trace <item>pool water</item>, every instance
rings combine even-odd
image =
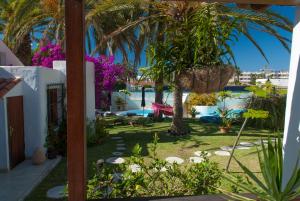
[[[139,109],[135,110],[130,110],[117,113],[118,116],[131,116],[129,115],[137,116],[141,116],[148,117],[150,113],[151,114],[155,113],[152,111],[154,110],[148,109],[143,109],[145,110]]]

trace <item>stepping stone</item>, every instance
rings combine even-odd
[[[208,157],[212,156],[211,155],[211,153],[206,151],[197,151],[193,153],[195,154],[193,155],[200,156],[198,157],[205,155]]]
[[[122,147],[126,146],[126,144],[116,144],[117,147]]]
[[[247,147],[252,147],[255,145],[253,143],[247,142],[240,142],[239,145]]]
[[[117,156],[122,156],[123,154],[123,152],[113,152],[112,155]]]
[[[116,150],[119,151],[125,151],[126,149],[126,147],[117,147]]]
[[[172,163],[181,164],[185,161],[184,160],[178,157],[167,157],[165,160],[169,163],[174,164]]]
[[[96,163],[97,167],[99,167],[103,166],[104,162],[104,160],[102,159],[98,159]]]
[[[106,162],[110,164],[121,164],[125,162],[125,159],[124,159],[120,157],[112,157],[107,159],[106,158]]]
[[[230,152],[226,151],[215,151],[214,153],[219,156],[230,156]]]
[[[232,151],[233,149],[233,147],[231,146],[224,146],[220,147],[221,150],[226,151]]]
[[[47,198],[54,199],[61,199],[65,197],[64,193],[65,187],[64,185],[60,185],[62,186],[57,186],[52,188],[47,191]]]
[[[254,144],[261,146],[259,145],[261,145],[261,141],[259,140],[259,141],[254,142]],[[263,140],[262,142],[266,145],[268,144],[268,141],[267,140]]]
[[[200,157],[190,157],[189,159],[191,163],[199,163],[203,162],[204,159]]]
[[[134,164],[129,166],[132,172],[135,173],[142,171],[141,170],[141,169],[140,165]]]
[[[116,137],[111,137],[112,140],[122,140],[123,138],[119,136],[114,136]]]
[[[234,149],[241,150],[248,150],[252,147],[244,146],[236,146],[236,148]]]
[[[167,168],[166,167],[162,167],[160,170],[156,169],[156,171],[165,172],[167,171]]]
[[[124,143],[124,141],[122,140],[118,140],[117,143]]]

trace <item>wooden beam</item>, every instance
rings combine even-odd
[[[291,6],[300,5],[300,0],[200,0],[198,1],[209,2],[218,2],[229,3],[246,4],[258,4],[275,5],[282,5]]]
[[[86,144],[85,129],[86,131],[85,123],[86,119],[85,108],[85,61],[84,57],[85,53],[84,48],[84,33],[85,29],[84,16],[84,0],[65,0],[65,13],[66,35],[66,50],[67,72],[67,135],[68,133],[67,142],[67,157],[68,179],[68,201],[82,201],[86,199]]]

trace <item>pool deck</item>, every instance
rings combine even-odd
[[[24,200],[27,195],[36,187],[61,160],[61,157],[57,157],[56,159],[51,160],[47,160],[41,165],[37,166],[32,164],[32,160],[26,160],[17,166],[12,170],[4,173],[0,173],[0,200],[11,201],[20,201]]]

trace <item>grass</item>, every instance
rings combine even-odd
[[[163,122],[155,123],[142,127],[134,127],[129,125],[123,126],[116,126],[109,129],[110,136],[122,136],[127,147],[123,157],[125,158],[130,157],[132,148],[138,143],[140,144],[143,149],[142,154],[145,158],[146,162],[149,158],[149,149],[152,143],[154,133],[157,132],[160,139],[157,152],[159,157],[163,159],[169,156],[178,156],[188,161],[189,157],[193,156],[195,151],[202,150],[213,152],[223,146],[231,146],[234,142],[239,126],[234,126],[231,132],[227,134],[219,134],[217,125],[202,124],[197,121],[190,120],[186,121],[191,129],[191,134],[181,137],[169,136],[167,132],[170,126],[170,120],[166,120]],[[30,201],[35,201],[46,200],[46,194],[47,190],[57,185],[66,184],[67,167],[65,158],[58,165],[33,191],[25,200]],[[94,172],[93,170],[94,164],[100,158],[104,159],[111,157],[111,153],[116,150],[116,141],[108,138],[100,145],[88,148],[87,153],[87,159],[88,177],[92,176]],[[255,147],[248,150],[236,150],[235,156],[252,171],[256,173],[260,172],[258,165],[257,152]],[[247,128],[241,137],[241,141],[253,142],[262,138],[266,138],[274,133],[267,130],[260,130]],[[210,159],[219,163],[219,168],[224,169],[229,157],[221,157],[213,154]],[[233,159],[229,170],[233,173],[242,173],[242,171]],[[228,188],[228,184],[224,183],[223,185]]]

